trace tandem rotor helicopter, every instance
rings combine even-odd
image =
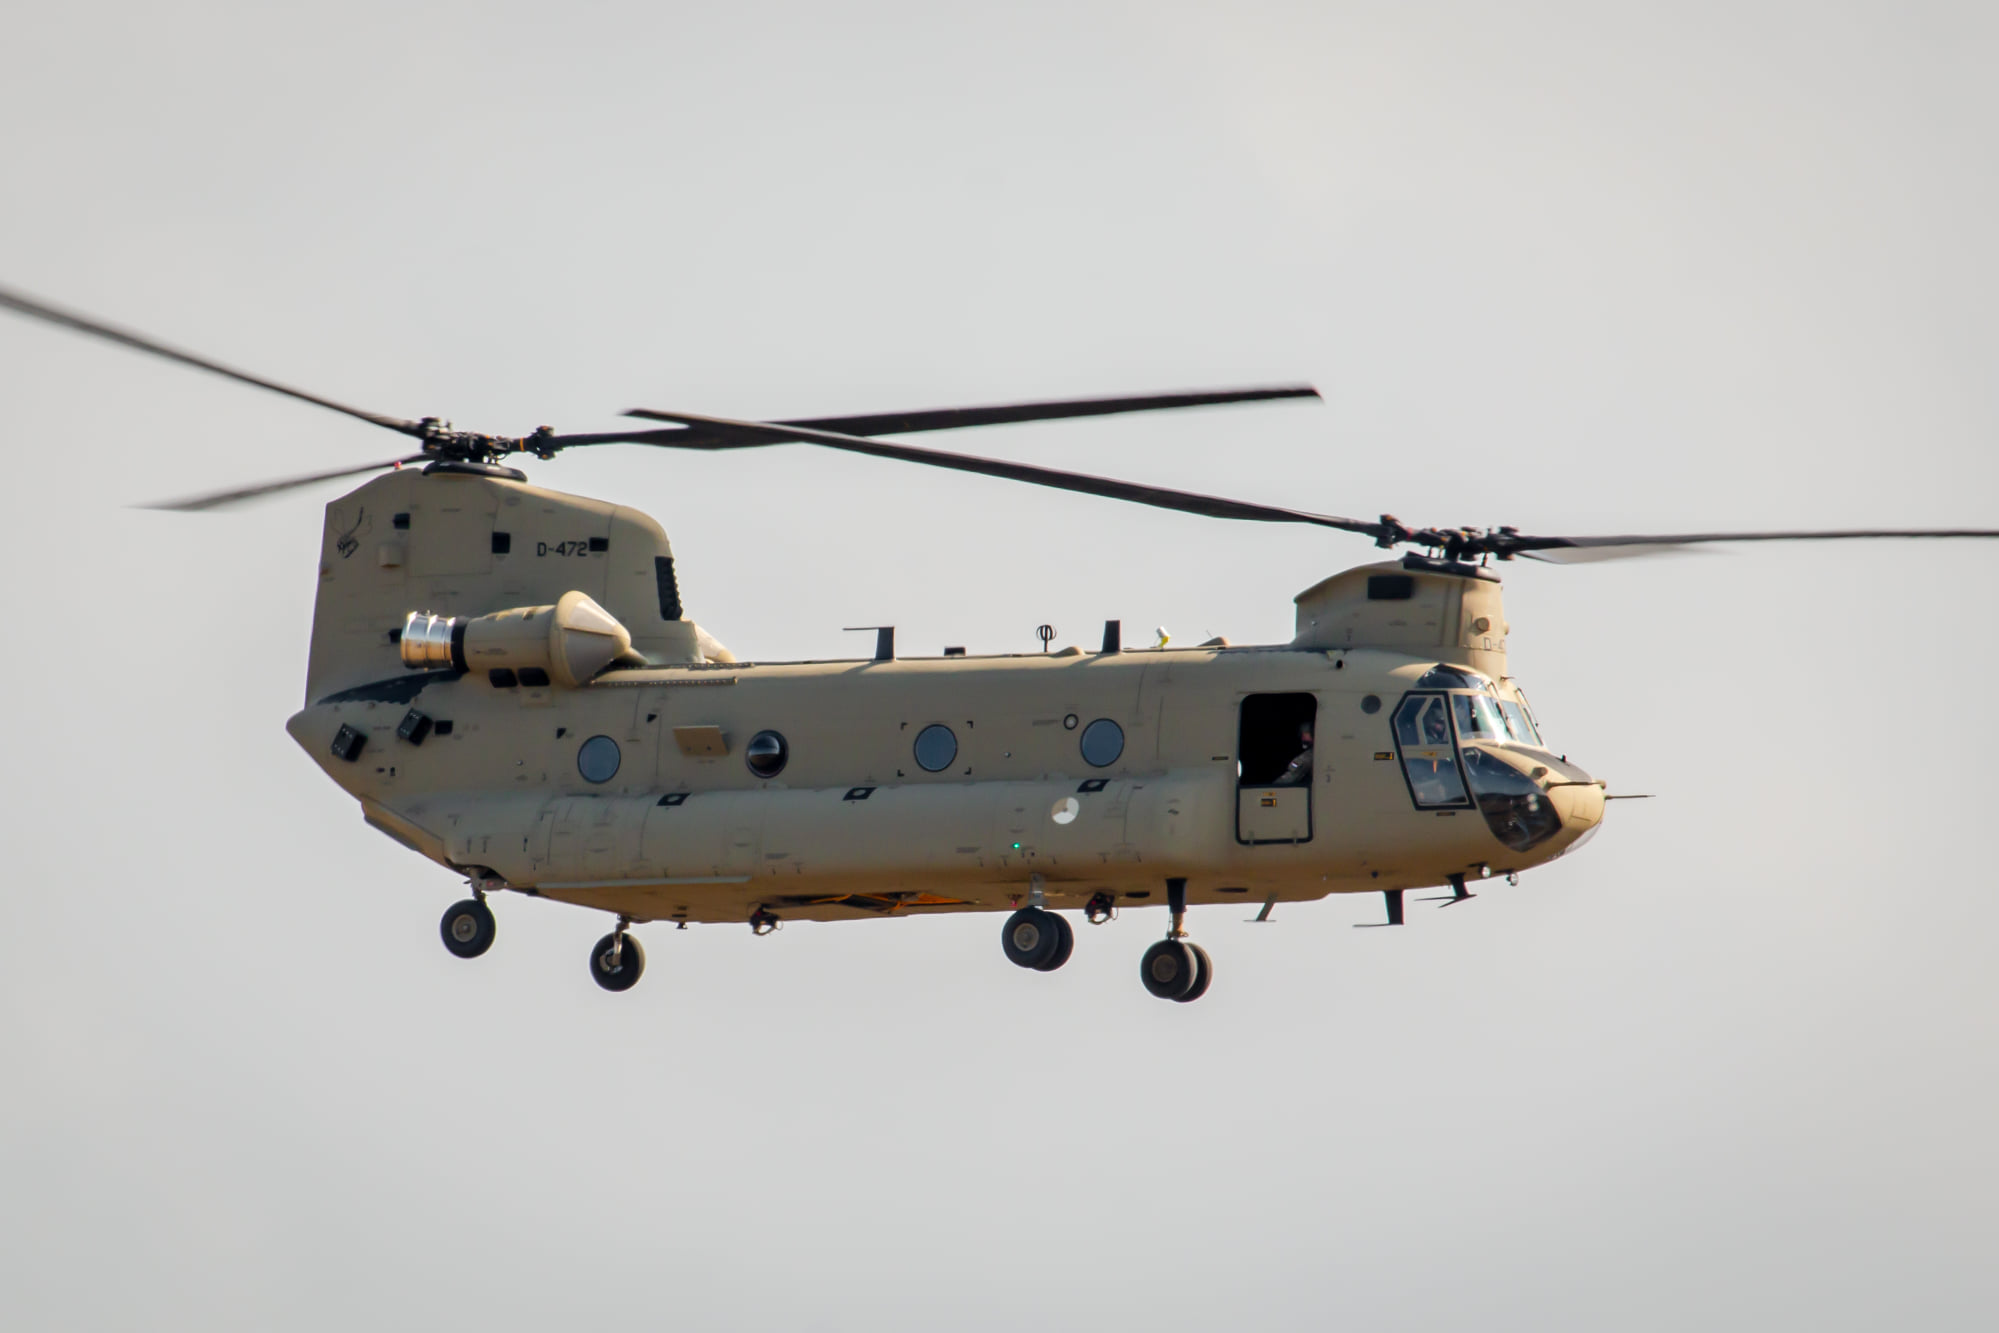
[[[1343,518],[888,442],[881,435],[1318,395],[1307,385],[759,422],[644,409],[626,415],[671,425],[598,434],[485,435],[367,412],[282,385],[0,287],[0,307],[351,416],[415,441],[401,456],[160,505],[198,511],[365,472],[383,473],[327,505],[304,698],[286,729],[383,834],[467,879],[471,894],[442,917],[443,945],[461,959],[482,955],[496,938],[491,896],[511,889],[613,913],[617,924],[589,952],[589,975],[607,991],[629,990],[645,968],[635,923],[745,923],[762,935],[785,921],[1003,911],[1002,950],[1020,968],[1060,969],[1075,945],[1067,909],[1100,924],[1122,908],[1163,902],[1169,926],[1139,961],[1146,990],[1185,1003],[1209,989],[1214,962],[1186,933],[1190,904],[1258,900],[1262,911],[1335,893],[1380,892],[1393,926],[1408,890],[1439,886],[1460,902],[1474,879],[1516,875],[1582,845],[1604,818],[1606,786],[1549,746],[1506,660],[1508,625],[1493,562],[1609,558],[1699,543],[1877,538],[1993,538],[1999,529],[1866,530],[1562,537]],[[507,459],[610,443],[720,451],[800,442],[1224,519],[1316,525],[1415,550],[1327,577],[1298,594],[1290,643],[1127,649],[1113,620],[1096,652],[900,657],[887,627],[867,660],[741,662],[685,614],[666,532],[637,509],[534,487]]]

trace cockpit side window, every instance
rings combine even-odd
[[[1394,716],[1394,729],[1405,775],[1415,804],[1420,808],[1461,807],[1470,804],[1456,755],[1450,724],[1450,705],[1442,694],[1412,693],[1404,697]]]

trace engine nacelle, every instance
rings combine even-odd
[[[571,590],[551,606],[515,608],[474,618],[447,617],[414,611],[406,619],[399,642],[403,665],[415,669],[543,671],[556,683],[568,688],[580,687],[618,659],[633,655],[629,631],[612,615],[583,592]]]

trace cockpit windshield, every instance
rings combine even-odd
[[[1515,741],[1538,748],[1543,747],[1543,743],[1533,723],[1530,715],[1522,703],[1502,699],[1499,703],[1504,715],[1508,730]]]
[[[1411,796],[1419,810],[1475,806],[1501,844],[1525,852],[1555,836],[1563,820],[1541,782],[1567,778],[1566,770],[1551,778],[1558,761],[1541,751],[1539,733],[1525,704],[1504,698],[1486,681],[1473,677],[1452,689],[1418,689],[1404,696],[1393,717],[1394,734]],[[1435,680],[1441,667],[1422,678],[1426,682]]]
[[[1508,698],[1492,680],[1471,669],[1438,663],[1416,681],[1416,690],[1453,691],[1453,707],[1461,739],[1505,743],[1510,742],[1540,748],[1546,747],[1524,694],[1513,688],[1516,698]],[[1462,690],[1477,691],[1469,696],[1454,693]]]
[[[1509,723],[1502,713],[1498,701],[1489,695],[1481,694],[1458,694],[1451,696],[1455,712],[1459,737],[1464,741],[1483,741],[1502,743],[1512,738]]]

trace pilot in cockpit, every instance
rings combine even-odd
[[[1423,719],[1425,744],[1435,746],[1448,746],[1450,742],[1447,713],[1442,701],[1438,700],[1432,703],[1425,711]]]

